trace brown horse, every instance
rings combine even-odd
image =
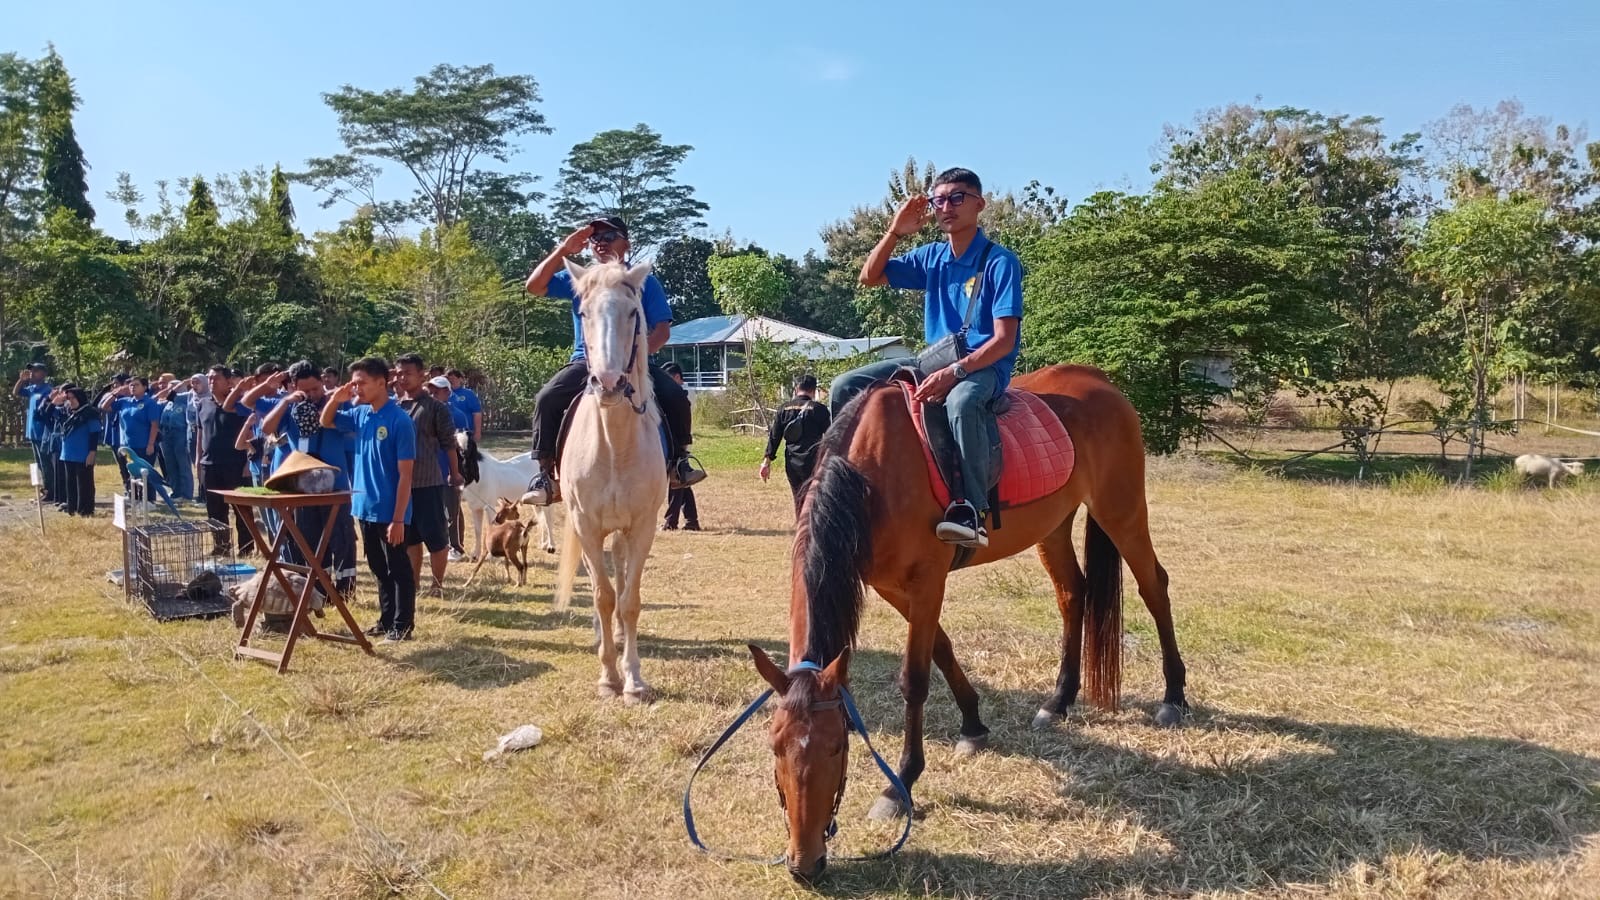
[[[846,724],[837,702],[839,684],[847,684],[849,652],[856,639],[865,586],[874,587],[909,622],[907,648],[898,682],[906,704],[905,743],[898,771],[908,790],[924,768],[923,715],[932,663],[938,664],[963,715],[958,752],[973,753],[986,745],[988,730],[980,719],[977,694],[955,660],[950,640],[938,623],[954,549],[932,535],[942,511],[932,495],[915,428],[899,389],[874,386],[847,405],[825,436],[816,473],[807,489],[794,539],[790,627],[790,665],[809,659],[825,671],[783,670],[753,647],[757,670],[783,699],[771,725],[777,784],[789,824],[788,866],[797,879],[810,880],[826,863],[825,834],[843,790],[847,759]],[[1121,562],[1126,559],[1158,630],[1166,688],[1155,722],[1175,726],[1186,712],[1185,669],[1174,638],[1166,576],[1150,544],[1144,486],[1144,450],[1137,414],[1126,398],[1095,368],[1060,365],[1018,377],[1013,386],[1040,395],[1075,440],[1076,465],[1065,486],[1041,499],[1003,511],[1003,525],[971,560],[974,566],[1000,560],[1035,545],[1054,585],[1063,623],[1062,657],[1055,690],[1033,721],[1043,728],[1064,717],[1079,692],[1081,658],[1087,697],[1100,708],[1116,709],[1120,693]],[[1088,506],[1086,571],[1080,569],[1072,544],[1072,524],[1079,505]],[[896,792],[887,789],[871,809],[873,819],[909,813]]]

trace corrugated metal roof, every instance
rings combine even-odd
[[[738,343],[743,342],[746,317],[735,315],[706,317],[674,325],[666,347],[709,344]],[[767,317],[750,317],[751,333],[777,343],[793,343],[802,341],[821,342],[840,341],[838,337]]]

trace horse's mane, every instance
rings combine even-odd
[[[871,486],[863,474],[847,460],[847,451],[860,423],[868,391],[850,402],[833,421],[819,448],[819,462],[807,490],[795,536],[794,557],[800,570],[798,581],[805,592],[808,620],[806,658],[825,666],[855,642],[864,598],[863,573],[871,562]]]

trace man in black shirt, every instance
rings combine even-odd
[[[780,409],[771,426],[768,442],[758,474],[763,481],[769,480],[771,462],[775,457],[780,441],[785,444],[785,471],[793,493],[797,516],[799,511],[804,487],[811,477],[816,461],[817,448],[831,421],[829,409],[815,400],[817,379],[806,373],[795,380],[795,396]]]
[[[229,553],[230,539],[226,528],[230,515],[229,505],[212,491],[237,489],[244,484],[246,453],[236,448],[237,437],[247,418],[237,410],[234,388],[239,380],[236,373],[219,364],[209,371],[209,382],[213,402],[202,405],[199,417],[199,430],[201,438],[200,465],[208,518],[223,523],[224,529],[214,536],[213,553],[219,555]],[[234,522],[241,555],[249,555],[254,549],[249,531],[241,518]]]

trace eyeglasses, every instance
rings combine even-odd
[[[614,242],[624,237],[620,231],[613,230],[596,233],[589,237],[589,243],[596,245],[607,244]]]
[[[960,191],[956,191],[941,196],[937,195],[930,198],[930,205],[936,209],[953,208],[961,206],[969,196],[968,192]]]

